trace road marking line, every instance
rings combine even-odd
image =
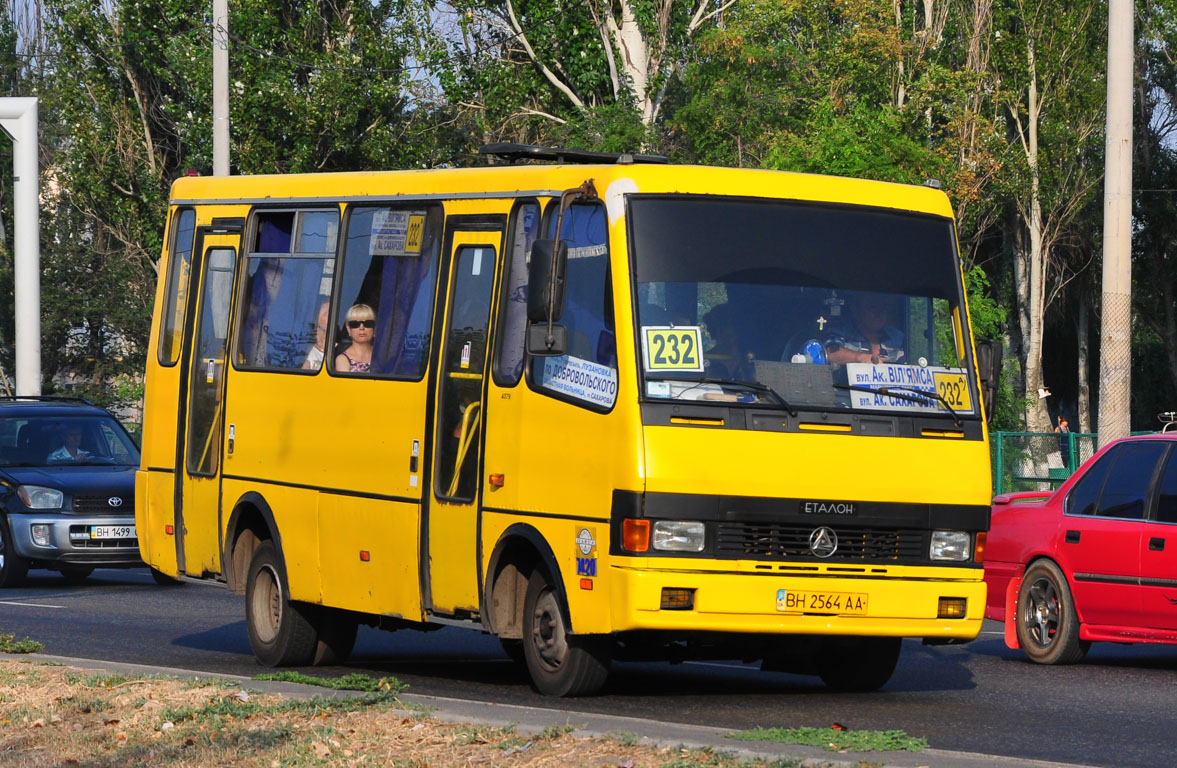
[[[31,603],[26,602],[8,601],[0,601],[0,605],[8,605],[30,607],[48,608],[57,609],[63,609],[67,607],[62,605],[55,605]]]

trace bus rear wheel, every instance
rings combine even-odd
[[[314,626],[309,619],[307,608],[290,601],[288,582],[272,541],[263,541],[254,553],[249,567],[246,591],[247,629],[251,647],[258,661],[266,667],[310,665],[316,652],[318,640]]]
[[[877,690],[887,683],[894,671],[900,654],[902,639],[897,637],[831,637],[822,639],[814,659],[818,674],[828,687],[836,691],[851,692],[864,692]]]
[[[569,635],[564,617],[565,611],[552,579],[540,569],[536,569],[530,577],[524,603],[523,630],[523,654],[531,679],[539,692],[553,696],[580,696],[595,693],[603,686],[609,672],[611,640],[604,636]]]

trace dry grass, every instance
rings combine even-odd
[[[312,766],[604,766],[728,767],[754,765],[713,751],[641,746],[633,733],[603,740],[580,737],[565,727],[554,726],[539,734],[527,735],[510,728],[447,724],[407,714],[391,692],[344,699],[290,700],[275,695],[242,692],[238,687],[216,681],[98,674],[38,662],[0,660],[0,765],[27,768],[162,766],[187,767],[238,766],[273,768]]]

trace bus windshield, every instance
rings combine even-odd
[[[797,408],[977,416],[980,412],[968,365],[969,357],[952,220],[943,217],[866,207],[697,196],[636,196],[630,199],[629,226],[637,296],[638,350],[646,400],[678,400]]]

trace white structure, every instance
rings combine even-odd
[[[13,141],[14,201],[13,211],[14,227],[15,367],[16,395],[41,395],[40,266],[39,229],[38,99],[30,97],[0,98],[0,126]]]

